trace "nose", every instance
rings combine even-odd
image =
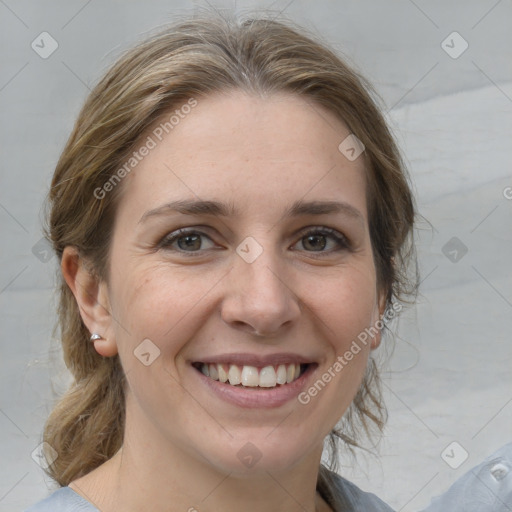
[[[272,249],[265,248],[261,254],[252,262],[245,261],[242,257],[235,255],[234,267],[227,277],[225,293],[221,308],[222,319],[233,328],[242,330],[250,334],[268,337],[279,336],[297,320],[301,313],[299,299],[293,291],[294,287],[291,278],[291,272],[286,271],[286,262],[279,261],[279,257]]]

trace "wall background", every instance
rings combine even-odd
[[[509,263],[512,259],[511,201],[512,58],[511,0],[428,1],[424,0],[390,1],[236,1],[238,11],[268,6],[321,35],[372,81],[382,98],[414,179],[420,211],[433,227],[424,224],[418,234],[422,281],[420,303],[401,320],[395,349],[384,367],[385,391],[390,417],[378,458],[361,454],[354,468],[346,458],[341,472],[364,489],[377,493],[398,511],[418,511],[469,469],[511,439],[512,401],[512,277]],[[173,20],[173,14],[205,6],[207,2],[110,0],[27,1],[0,0],[0,92],[2,157],[0,161],[0,224],[3,242],[0,257],[0,511],[19,510],[48,495],[53,486],[30,455],[41,442],[42,426],[51,409],[53,394],[64,392],[70,378],[60,359],[58,340],[52,336],[55,306],[52,288],[57,264],[40,241],[41,205],[57,160],[87,92],[122,50],[135,42],[145,32]],[[45,31],[59,44],[55,52],[43,59],[30,45]],[[210,1],[218,8],[235,6],[235,2]],[[42,55],[54,44],[46,35],[45,42]]]

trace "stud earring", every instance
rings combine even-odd
[[[96,333],[93,333],[90,338],[90,341],[94,342],[95,341],[102,339],[103,339],[102,336]]]

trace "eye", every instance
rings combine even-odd
[[[321,228],[314,228],[302,233],[302,237],[299,242],[301,242],[303,248],[310,252],[333,252],[343,250],[350,250],[351,246],[346,237],[337,231],[330,228],[323,227]],[[331,250],[324,250],[329,244],[329,239],[331,242]]]
[[[213,244],[213,243],[207,235],[197,230],[180,229],[166,236],[159,244],[160,248],[175,250],[179,252],[188,252],[190,253],[197,252],[202,249],[212,248]],[[212,245],[209,247],[204,247],[203,239],[206,239],[210,241]]]
[[[308,252],[313,252],[328,253],[351,249],[350,243],[346,237],[334,229],[322,227],[307,230],[300,233],[301,238],[295,245],[301,243],[302,249]],[[165,236],[158,245],[159,248],[182,253],[188,253],[187,255],[199,254],[203,250],[212,249],[215,245],[209,236],[202,232],[194,229],[181,228]],[[209,243],[205,244],[206,239]]]

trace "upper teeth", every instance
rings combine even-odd
[[[254,366],[243,366],[219,364],[211,364],[201,363],[201,372],[205,375],[213,379],[223,382],[228,382],[232,385],[240,385],[248,387],[274,387],[278,384],[284,384],[292,382],[300,376],[300,364],[281,364],[277,366],[267,366],[260,369]]]

